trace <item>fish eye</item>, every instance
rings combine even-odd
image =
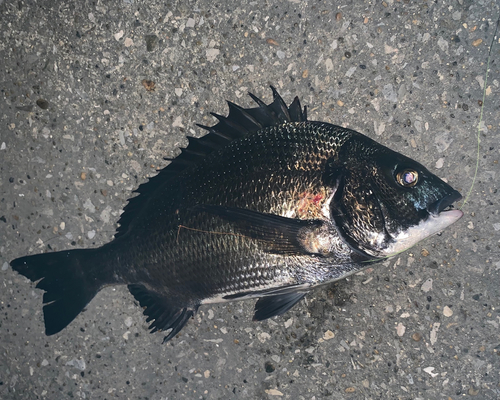
[[[416,185],[418,181],[419,177],[418,172],[412,169],[403,169],[396,174],[396,180],[401,186],[406,187],[412,187]]]

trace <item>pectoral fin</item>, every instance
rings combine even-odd
[[[262,241],[264,245],[265,250],[271,253],[278,254],[294,255],[299,254],[315,254],[311,247],[304,239],[310,240],[308,233],[320,230],[325,222],[318,220],[304,220],[288,218],[245,209],[210,205],[199,205],[195,207],[196,210],[212,214],[232,223],[234,231],[245,236]]]

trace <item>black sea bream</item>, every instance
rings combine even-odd
[[[449,208],[462,195],[417,162],[391,150],[355,131],[326,123],[309,121],[297,98],[288,107],[273,87],[274,101],[269,105],[250,94],[259,107],[244,109],[230,102],[228,118],[213,114],[219,121],[214,127],[204,127],[210,133],[198,139],[190,137],[188,147],[156,176],[138,188],[138,196],[130,199],[119,221],[119,227],[113,241],[99,248],[70,250],[22,257],[11,262],[12,268],[36,283],[36,287],[44,290],[43,304],[46,335],[52,335],[66,327],[104,286],[125,284],[142,307],[153,332],[160,330],[168,331],[165,341],[175,336],[202,304],[253,298],[258,298],[253,319],[260,320],[285,313],[316,286],[341,279],[409,248],[421,240],[440,231],[461,218],[463,212]]]

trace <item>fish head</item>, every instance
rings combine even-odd
[[[344,144],[338,154],[327,162],[324,177],[335,190],[330,205],[330,216],[341,236],[355,252],[369,258],[385,258],[399,253],[411,247],[427,237],[440,232],[463,216],[461,211],[451,209],[452,204],[461,199],[460,193],[428,170],[421,164],[366,137],[354,135],[349,141]]]

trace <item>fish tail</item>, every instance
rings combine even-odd
[[[72,322],[103,286],[112,283],[103,278],[105,267],[99,264],[100,257],[96,257],[98,249],[77,249],[73,250],[41,254],[23,257],[13,260],[10,264],[14,270],[34,282],[38,282],[36,287],[45,291],[43,298],[43,309],[46,335],[52,335],[59,332]]]

